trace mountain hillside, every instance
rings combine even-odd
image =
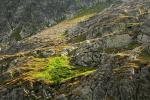
[[[18,3],[18,8],[10,9],[15,12],[10,12],[15,15],[10,18],[12,25],[17,25],[15,33],[7,29],[8,27],[0,28],[1,33],[0,54],[0,100],[26,100],[150,100],[150,0],[131,0],[133,1],[125,0],[117,1],[105,0],[65,0],[59,1],[55,0],[33,1],[35,0],[27,1],[19,1],[16,3],[12,1],[1,1],[7,4],[10,8]],[[28,6],[32,7],[31,13],[31,17],[22,15],[27,13],[21,11],[20,15],[16,15],[16,9],[20,9],[24,10]],[[2,16],[0,24],[10,24],[10,22],[5,23],[3,19],[6,21],[7,16]],[[35,27],[38,29],[31,34],[29,31]],[[50,21],[46,27],[43,24],[44,21]],[[47,20],[42,18],[47,15]],[[23,31],[23,27],[27,30],[28,31]],[[0,4],[1,9],[4,5]],[[37,26],[29,26],[32,24]],[[18,24],[19,28],[20,32],[18,32]],[[28,36],[22,36],[22,34],[26,35]],[[30,23],[29,25],[25,23]]]
[[[88,8],[100,3],[108,2],[112,3],[112,1],[110,0],[66,0],[41,0],[12,0],[14,1],[6,0],[1,0],[0,9],[1,9],[0,12],[1,13],[0,18],[0,36],[4,38],[0,38],[0,42],[6,42],[10,41],[10,38],[15,40],[18,41],[22,39],[23,38],[28,37],[34,34],[35,34],[45,28],[53,25],[56,24],[62,20],[71,18],[75,15],[82,9]]]

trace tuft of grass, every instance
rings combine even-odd
[[[87,67],[76,67],[71,65],[70,62],[70,58],[66,56],[62,56],[58,57],[55,57],[49,58],[49,62],[45,68],[45,69],[40,71],[34,72],[33,72],[31,76],[37,79],[40,79],[38,78],[46,80],[52,83],[60,83],[68,80],[72,78],[76,78],[75,77],[87,75],[95,71],[95,69]]]

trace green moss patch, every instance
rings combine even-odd
[[[39,79],[43,79],[48,81],[52,83],[58,83],[63,82],[76,77],[84,75],[87,75],[95,71],[95,69],[87,67],[76,67],[71,65],[70,62],[70,58],[66,56],[62,56],[58,57],[53,57],[48,59],[48,63],[43,70],[39,70],[35,72],[30,73],[33,78]]]

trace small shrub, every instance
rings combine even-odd
[[[23,28],[19,27],[17,28],[12,32],[11,37],[15,39],[17,41],[21,40],[22,38],[20,34],[20,33],[22,29]]]

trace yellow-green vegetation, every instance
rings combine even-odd
[[[34,78],[39,79],[43,79],[52,83],[58,83],[66,81],[72,78],[74,78],[80,76],[85,75],[85,76],[95,71],[95,69],[87,67],[77,67],[70,64],[70,58],[66,56],[60,56],[58,57],[54,57],[48,58],[48,62],[46,66],[41,70],[38,70],[31,73],[29,74]]]

